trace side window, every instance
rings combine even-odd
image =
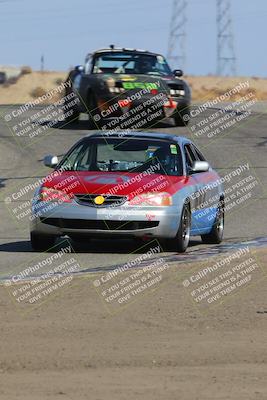
[[[197,157],[197,160],[200,161],[206,161],[206,160],[202,153],[197,149],[195,145],[192,145],[192,146]]]
[[[74,77],[73,82],[73,88],[78,91],[80,86],[81,78],[81,74],[78,74]]]
[[[77,162],[76,160],[77,169],[83,171],[83,170],[88,171],[91,164],[91,148],[90,146],[83,148],[83,153],[81,153],[79,158]]]
[[[74,165],[77,161],[77,157],[78,158],[84,146],[84,144],[82,143],[75,148],[73,150],[69,155],[65,157],[64,161],[63,161],[61,166],[66,167],[69,165],[71,169]]]
[[[186,163],[187,168],[192,168],[194,162],[197,161],[196,155],[195,154],[193,150],[189,144],[188,144],[184,146],[185,153]]]
[[[88,56],[85,61],[85,74],[91,74],[92,66],[92,56]]]

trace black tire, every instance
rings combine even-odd
[[[104,124],[103,118],[101,116],[100,110],[98,109],[97,104],[96,97],[93,92],[90,91],[87,96],[88,117],[88,128],[91,130],[100,130]],[[99,114],[99,120],[96,120],[98,119],[94,117]]]
[[[68,102],[66,102],[66,108],[65,113],[68,114],[70,113],[70,115],[68,115],[64,116],[64,121],[68,123],[75,123],[79,119],[80,113],[75,107],[73,108],[67,108]],[[64,104],[65,106],[65,103]]]
[[[95,122],[91,116],[89,114],[88,116],[89,120],[88,121],[88,129],[91,130],[97,130],[101,129],[101,124],[99,122]]]
[[[71,109],[67,111],[73,111],[73,113],[72,114],[65,117],[64,120],[66,122],[70,124],[71,123],[76,123],[79,118],[80,115],[81,114],[73,109]]]
[[[221,200],[216,213],[216,220],[214,224],[210,233],[209,234],[201,235],[201,236],[203,243],[208,244],[217,244],[221,243],[223,239],[224,227],[224,204],[222,200]]]
[[[31,232],[30,237],[31,245],[33,250],[38,251],[45,251],[49,249],[54,246],[56,238],[57,237],[51,236],[38,234],[33,232]]]
[[[177,110],[175,113],[174,117],[175,125],[181,127],[187,126],[189,124],[190,120],[190,110],[188,109],[184,110]]]
[[[189,244],[190,239],[191,217],[191,213],[189,204],[185,203],[183,207],[179,228],[175,237],[175,238],[170,240],[169,243],[174,250],[180,253],[184,253],[186,250]]]
[[[69,95],[73,93],[74,93],[77,99],[77,95],[74,90],[72,85],[75,78],[79,73],[76,72],[78,71],[73,70],[71,71],[70,71],[69,75],[65,83],[70,83],[70,85],[65,91],[64,104],[66,107],[65,113],[70,113],[68,112],[72,111],[71,115],[65,116],[64,117],[64,121],[68,123],[72,123],[76,122],[79,118],[80,114],[79,108],[77,106],[71,107],[73,108],[68,108],[68,100],[66,100],[68,96]],[[69,100],[72,101],[73,99]]]

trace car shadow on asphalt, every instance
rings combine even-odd
[[[52,126],[53,129],[75,130],[89,130],[89,124],[87,120],[76,121],[70,122],[63,121],[43,120],[41,122],[37,120],[33,122],[37,125],[48,127],[48,128]]]
[[[48,128],[52,126],[54,129],[69,130],[88,130],[92,131],[99,130],[101,131],[101,128],[98,129],[96,124],[95,127],[89,126],[89,121],[87,120],[82,120],[70,122],[62,121],[45,120],[39,121],[37,120],[33,122],[37,125],[44,126],[48,127]],[[167,121],[161,121],[156,123],[152,125],[145,126],[141,129],[160,129],[167,128],[173,125],[171,123],[168,119]],[[131,129],[131,127],[128,127],[121,130]],[[114,128],[110,128],[111,132]]]
[[[69,245],[71,245],[73,253],[110,254],[129,254],[134,253],[139,254],[143,254],[155,247],[160,246],[160,252],[169,252],[173,253],[174,251],[167,250],[155,239],[145,242],[126,239],[117,240],[113,239],[109,240],[92,240],[86,244],[82,243],[73,243],[69,238],[61,238],[63,239],[58,239],[55,246],[47,251],[47,253],[54,253],[59,251],[63,248],[65,248]],[[13,241],[6,243],[0,245],[0,252],[19,253],[43,253],[41,252],[32,250],[30,241],[26,240],[21,240],[19,241]],[[196,240],[192,240],[189,245],[189,249],[201,244],[201,242]]]
[[[4,182],[8,179],[6,178],[0,178],[0,188],[6,187],[5,186]]]

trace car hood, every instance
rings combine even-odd
[[[62,190],[66,193],[81,194],[99,194],[122,195],[126,196],[130,199],[141,193],[156,192],[165,192],[172,194],[187,184],[188,178],[184,176],[170,176],[159,174],[132,173],[110,172],[67,171],[63,172],[55,171],[46,177],[43,186],[58,190]]]

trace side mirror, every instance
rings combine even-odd
[[[78,66],[74,66],[76,67],[74,68],[76,72],[82,73],[83,71],[84,73],[84,66],[80,65],[76,65]]]
[[[43,162],[45,166],[51,168],[55,168],[59,162],[58,157],[53,155],[48,155],[44,157]]]
[[[193,166],[190,171],[192,173],[198,173],[210,171],[209,170],[210,167],[208,162],[204,161],[195,161],[193,164]]]
[[[175,69],[173,72],[173,74],[177,77],[182,77],[183,75],[183,71],[180,69]]]

